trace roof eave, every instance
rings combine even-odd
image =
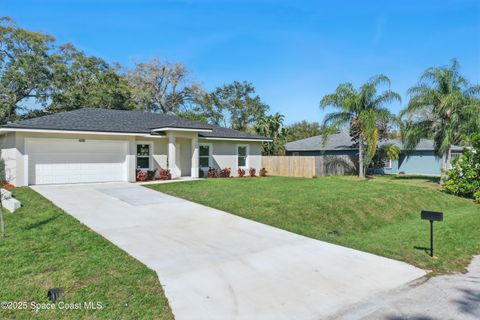
[[[211,132],[214,130],[207,128],[197,128],[187,127],[165,126],[167,127],[161,127],[152,129],[150,130],[155,132],[158,131],[178,131],[197,132]]]
[[[155,137],[164,138],[167,136],[157,135],[153,135],[148,132],[132,132],[110,131],[86,130],[78,130],[56,129],[52,129],[30,128],[22,128],[6,127],[4,126],[0,128],[0,132],[21,132],[44,133],[49,133],[72,134],[86,134],[109,135],[117,135],[132,136]]]
[[[200,136],[199,138],[207,140],[212,140],[239,141],[247,141],[266,142],[270,142],[274,141],[272,139],[264,138],[257,138],[251,137],[253,138],[243,137],[236,137],[238,138],[232,137],[220,137],[222,136],[217,137],[209,136],[210,137]]]

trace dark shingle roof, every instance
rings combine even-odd
[[[350,136],[344,132],[339,132],[341,133],[331,135],[327,141],[325,145],[323,145],[323,140],[322,136],[316,136],[308,138],[290,142],[285,144],[285,149],[288,151],[307,151],[330,150],[349,150],[356,149],[352,147],[352,142]]]
[[[85,108],[72,111],[53,114],[31,119],[5,124],[2,128],[23,129],[89,131],[127,133],[151,134],[153,129],[166,128],[176,128],[206,130],[213,130],[210,132],[202,132],[198,135],[206,137],[241,139],[269,139],[261,136],[247,134],[247,133],[202,123],[195,121],[181,118],[176,116],[154,113],[149,113],[137,111],[127,111],[96,108]]]
[[[334,134],[329,137],[325,145],[323,145],[323,136],[316,136],[291,142],[285,144],[285,149],[288,151],[304,151],[349,150],[357,150],[357,148],[352,146],[351,138],[347,132],[342,132]],[[434,145],[432,140],[421,139],[415,150],[434,150]],[[403,149],[403,145],[400,139],[388,139],[380,142],[380,145],[391,143]],[[460,146],[453,146],[452,151],[460,151],[464,148]]]

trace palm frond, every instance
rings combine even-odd
[[[396,101],[401,102],[401,96],[397,93],[391,90],[386,90],[381,94],[374,99],[373,104],[377,107],[382,107],[386,104]]]
[[[323,122],[323,126],[326,127],[334,128],[335,130],[344,125],[348,123],[352,120],[353,116],[351,113],[347,112],[333,112],[326,115],[325,116]]]
[[[354,103],[355,97],[358,94],[351,83],[345,83],[339,85],[334,93],[325,95],[320,102],[320,108],[324,109],[330,106],[346,110],[351,108],[351,104]]]
[[[433,125],[433,122],[429,120],[425,120],[423,121],[414,122],[412,121],[407,121],[402,124],[401,133],[401,139],[404,146],[404,150],[405,150],[408,156],[410,156],[412,151],[416,148],[421,139],[427,139],[431,137],[431,129]]]
[[[373,76],[369,79],[368,83],[372,84],[375,88],[376,87],[382,84],[386,84],[389,88],[391,84],[391,83],[390,79],[386,76],[382,74],[381,74]]]

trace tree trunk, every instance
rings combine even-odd
[[[445,172],[451,168],[451,146],[449,145],[447,149],[443,154],[442,156],[441,167],[441,175],[440,184],[444,184]]]
[[[449,145],[447,150],[446,161],[445,168],[446,170],[450,170],[451,168],[451,145]]]
[[[365,178],[364,163],[364,151],[363,138],[361,134],[360,133],[359,140],[359,177],[361,178]]]

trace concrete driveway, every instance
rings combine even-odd
[[[393,260],[311,239],[232,215],[228,213],[160,193],[137,185],[125,183],[46,186],[34,186],[33,189],[40,193],[70,214],[157,272],[176,319],[325,319],[346,310],[353,305],[405,284],[424,275],[424,271],[407,264]]]

